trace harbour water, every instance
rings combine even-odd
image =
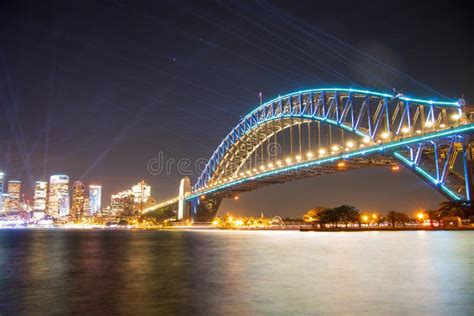
[[[235,314],[242,315],[269,314],[295,315],[334,314],[436,314],[474,315],[474,232],[418,232],[414,231],[394,232],[352,232],[238,231],[122,231],[40,230],[0,230],[0,315],[64,314],[183,315]]]

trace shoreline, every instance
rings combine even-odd
[[[300,231],[303,232],[356,232],[377,231],[388,231],[386,232],[393,231],[474,231],[474,227],[449,228],[425,227],[374,227],[348,228],[324,228],[320,229],[308,228],[301,228]]]
[[[209,226],[201,226],[195,227],[190,226],[186,227],[173,227],[151,228],[116,227],[0,227],[0,231],[3,230],[54,230],[75,231],[79,230],[84,231],[194,231],[206,230],[221,231],[274,231],[278,232],[287,231],[312,232],[383,232],[406,231],[474,231],[474,227],[451,228],[413,227],[368,227],[328,228],[316,229],[308,227],[296,227],[280,228],[276,227],[262,228],[222,228]]]

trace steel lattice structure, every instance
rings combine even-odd
[[[191,215],[205,219],[216,211],[223,197],[227,197],[265,185],[284,182],[304,177],[348,170],[368,166],[385,166],[400,162],[421,177],[451,200],[470,200],[472,183],[472,157],[471,134],[474,130],[474,125],[465,113],[463,100],[448,102],[410,98],[400,94],[393,95],[365,90],[338,88],[323,88],[300,91],[282,96],[260,105],[242,119],[221,142],[210,158],[203,172],[186,198],[192,205]],[[259,152],[263,152],[263,145],[272,141],[285,140],[287,131],[292,132],[296,127],[300,134],[295,146],[299,147],[299,154],[293,157],[293,146],[287,162],[283,162],[276,157],[253,161]],[[318,128],[329,128],[329,135],[335,131],[343,131],[337,150],[322,152],[321,143],[311,148],[311,128],[316,123]],[[311,154],[302,158],[300,145],[303,141],[309,143]],[[351,137],[351,146],[344,146],[344,137]],[[308,130],[306,140],[301,138],[301,128]],[[198,216],[203,209],[207,210],[205,216]],[[295,138],[291,135],[291,147]],[[462,161],[460,168],[455,167]]]

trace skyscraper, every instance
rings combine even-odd
[[[50,178],[49,192],[48,209],[48,214],[56,218],[64,216],[69,215],[69,177],[66,175],[52,175]]]
[[[144,205],[148,200],[151,194],[151,188],[150,186],[146,184],[144,180],[142,180],[142,181],[132,187],[132,191],[134,196],[134,202],[138,208],[138,209],[141,213],[143,210]]]
[[[118,193],[111,196],[111,203],[112,213],[116,215],[133,215],[134,211],[134,198],[133,193],[131,190],[127,190]]]
[[[48,184],[46,181],[36,181],[35,186],[33,205],[33,209],[36,211],[46,211],[47,202],[47,198]]]
[[[9,181],[8,182],[8,196],[9,194],[8,203],[8,210],[11,211],[18,211],[20,208],[20,201],[21,185],[21,181],[17,180],[11,180]]]
[[[73,185],[72,201],[71,212],[71,216],[74,218],[79,219],[81,218],[85,215],[84,212],[86,210],[85,205],[86,192],[84,183],[80,181],[75,181]]]
[[[89,215],[92,216],[101,210],[101,188],[103,188],[99,185],[90,185],[89,188]]]
[[[4,173],[2,172],[0,172],[0,212],[4,211],[3,210],[4,200],[3,201],[4,189]]]

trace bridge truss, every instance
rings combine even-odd
[[[452,200],[470,200],[472,188],[472,149],[471,136],[474,126],[463,108],[463,101],[447,102],[409,98],[401,94],[393,95],[357,89],[326,88],[301,91],[282,96],[260,105],[241,120],[222,141],[212,155],[204,170],[186,199],[193,204],[191,216],[204,220],[215,213],[223,197],[229,197],[264,186],[314,176],[372,166],[386,166],[395,168],[400,163],[407,167],[448,198]]]

